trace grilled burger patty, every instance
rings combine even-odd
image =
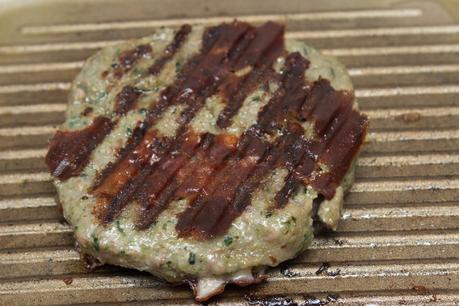
[[[313,219],[332,229],[336,228],[340,215],[344,192],[352,185],[354,160],[364,139],[367,127],[367,118],[358,112],[354,99],[352,85],[344,67],[333,58],[325,56],[302,42],[284,39],[284,26],[270,22],[256,27],[241,21],[209,27],[185,25],[176,30],[164,28],[147,37],[108,47],[89,58],[72,86],[65,122],[51,140],[46,161],[53,176],[65,217],[73,227],[81,253],[98,261],[146,271],[174,283],[186,281],[190,283],[199,301],[223,291],[226,282],[247,285],[264,279],[263,269],[294,257],[307,248],[313,237]]]

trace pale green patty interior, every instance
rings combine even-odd
[[[302,187],[283,208],[268,214],[268,208],[272,205],[274,196],[283,186],[288,170],[280,168],[274,170],[264,181],[252,197],[252,203],[240,217],[235,220],[225,236],[206,241],[178,238],[175,231],[176,217],[187,205],[186,200],[174,202],[159,216],[156,223],[147,230],[139,231],[135,229],[136,205],[131,205],[113,222],[106,226],[99,225],[92,213],[96,199],[87,192],[93,181],[97,171],[101,171],[109,161],[115,161],[115,151],[123,146],[137,123],[145,117],[145,108],[157,97],[161,90],[174,81],[176,72],[189,57],[199,51],[203,27],[194,27],[186,43],[158,76],[149,76],[146,70],[162,52],[175,33],[170,29],[161,29],[151,36],[106,48],[91,57],[86,63],[74,83],[70,94],[66,120],[61,129],[66,130],[79,129],[89,124],[94,116],[112,116],[114,97],[125,84],[132,84],[145,90],[145,96],[139,102],[137,108],[121,118],[117,126],[93,152],[89,164],[81,175],[63,182],[55,181],[65,217],[75,230],[75,236],[84,252],[94,256],[102,262],[148,271],[171,282],[214,275],[226,275],[240,271],[265,266],[274,266],[297,255],[309,245],[313,237],[311,216],[312,202],[316,195],[314,189]],[[224,131],[216,126],[216,118],[224,105],[218,96],[210,97],[191,123],[195,131],[217,133],[224,132],[239,135],[256,121],[258,110],[267,103],[279,84],[271,83],[268,89],[259,88],[245,100],[241,110],[234,118],[231,126]],[[286,49],[291,52],[298,51],[312,63],[306,73],[307,80],[313,81],[321,77],[329,79],[335,89],[352,90],[352,85],[344,67],[333,58],[321,55],[318,51],[299,41],[286,40]],[[105,90],[108,82],[100,77],[102,72],[110,67],[120,52],[145,43],[152,44],[153,55],[145,57],[107,94]],[[170,108],[155,126],[163,135],[173,136],[177,127],[175,119],[180,110]],[[336,227],[342,204],[342,195],[327,204],[327,208],[318,214],[332,228]],[[352,170],[344,181],[342,189],[347,189],[352,183]],[[87,118],[80,115],[88,105],[95,109]],[[279,57],[274,68],[282,69],[283,59]]]

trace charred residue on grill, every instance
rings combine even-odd
[[[325,275],[333,277],[340,275],[341,271],[340,269],[337,269],[333,271],[329,270],[330,268],[330,264],[327,262],[323,262],[325,263],[322,263],[318,270],[314,273],[317,275]]]
[[[248,305],[269,306],[298,306],[298,303],[296,302],[292,299],[288,297],[280,296],[276,296],[261,298],[257,298],[253,296],[249,295],[245,295],[244,297],[248,304]]]
[[[50,141],[49,146],[49,150],[46,156],[45,160],[52,175],[62,180],[66,180],[73,176],[79,175],[89,161],[90,155],[93,151],[111,131],[114,125],[109,118],[100,116],[95,118],[91,124],[83,129],[72,131],[58,131]]]
[[[304,296],[305,302],[300,304],[300,306],[315,306],[326,305],[330,303],[334,303],[339,301],[340,297],[336,294],[330,293],[323,299],[321,299],[312,295],[306,295]]]
[[[283,263],[280,266],[280,273],[284,276],[290,278],[295,277],[299,275],[299,273],[291,271],[288,265],[289,264]]]

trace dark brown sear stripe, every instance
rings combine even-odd
[[[295,118],[309,91],[309,86],[305,79],[304,75],[306,70],[309,66],[309,61],[304,58],[297,52],[291,53],[286,57],[285,68],[281,75],[281,86],[275,93],[273,97],[265,106],[261,111],[257,123],[262,132],[272,133],[277,129],[281,129],[286,122],[285,118],[291,119]]]
[[[135,148],[135,146],[139,144],[145,135],[146,131],[146,126],[142,123],[138,123],[131,135],[127,141],[126,145],[117,153],[118,159],[116,162],[109,162],[102,172],[98,173],[96,177],[93,185],[90,190],[94,190],[98,188],[112,172],[113,172],[120,162],[126,159],[127,155],[131,153]]]
[[[292,193],[302,184],[313,186],[315,190],[329,200],[333,197],[337,188],[346,174],[365,137],[368,125],[368,119],[357,111],[352,109],[353,96],[347,91],[337,91],[332,88],[328,80],[320,79],[315,82],[301,109],[300,119],[306,121],[313,121],[315,125],[316,136],[309,145],[299,165],[289,174],[284,187],[276,196],[276,207],[284,207]],[[323,170],[321,164],[326,165],[326,171]]]
[[[94,212],[101,222],[108,223],[112,221],[131,199],[138,186],[149,173],[146,170],[150,164],[155,163],[167,150],[170,140],[166,138],[157,137],[157,131],[153,129],[146,133],[141,142],[136,146],[134,150],[122,154],[123,159],[119,162],[111,166],[110,173],[105,173],[105,175],[99,184],[92,192],[98,199],[98,203],[95,207]]]
[[[173,58],[174,54],[178,51],[185,41],[192,29],[191,25],[186,24],[181,26],[181,27],[176,33],[172,42],[166,47],[165,52],[160,58],[156,60],[154,64],[149,68],[149,73],[155,75],[159,74],[162,69],[167,62]]]
[[[192,236],[198,238],[207,238],[215,235],[215,224],[220,222],[221,215],[230,204],[238,186],[248,177],[255,167],[260,159],[264,156],[269,147],[269,143],[263,140],[252,133],[246,133],[239,142],[239,147],[236,153],[228,159],[224,165],[213,177],[211,182],[205,186],[196,199],[183,213],[178,216],[178,222],[176,228],[180,236]]]
[[[121,115],[125,114],[130,110],[134,108],[136,103],[138,99],[142,94],[142,91],[137,88],[130,85],[125,85],[122,89],[117,95],[115,99],[114,111],[116,115]]]
[[[226,106],[219,116],[216,124],[221,128],[225,128],[229,126],[231,122],[231,118],[237,113],[247,96],[262,83],[267,81],[275,73],[271,67],[273,63],[281,54],[283,50],[283,41],[284,27],[279,24],[268,22],[263,25],[251,31],[245,36],[240,48],[235,50],[229,57],[236,61],[235,69],[240,69],[247,66],[253,67],[251,71],[241,77],[230,78],[228,82],[222,86],[224,86],[223,92],[228,102]]]
[[[90,125],[81,130],[71,131],[58,131],[50,141],[49,146],[49,150],[46,156],[45,160],[52,175],[62,180],[66,180],[71,177],[79,175],[86,165],[88,164],[91,152],[96,148],[111,131],[114,125],[110,119],[105,117],[96,117]]]
[[[175,192],[188,175],[192,174],[193,164],[191,161],[192,158],[207,149],[213,138],[212,134],[206,134],[201,137],[193,132],[189,132],[183,139],[182,143],[177,143],[178,146],[177,150],[172,149],[173,153],[163,159],[154,172],[152,172],[139,189],[136,198],[142,205],[138,224],[139,228],[148,228],[154,221],[159,214],[167,207]]]
[[[122,52],[118,57],[117,63],[114,68],[113,73],[116,79],[120,79],[125,73],[132,69],[135,64],[139,59],[152,53],[152,47],[148,44],[137,45],[136,47]]]

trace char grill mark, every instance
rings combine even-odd
[[[351,165],[352,159],[357,153],[364,139],[368,125],[367,117],[352,109],[353,97],[346,91],[335,91],[331,86],[328,80],[318,79],[314,84],[301,109],[299,119],[313,121],[317,135],[307,147],[300,163],[294,170],[290,172],[283,189],[277,194],[275,203],[276,207],[282,207],[287,203],[288,199],[301,184],[310,185],[328,200],[332,199],[337,188]],[[326,165],[327,171],[322,170],[320,164]]]
[[[257,124],[262,132],[272,133],[277,129],[281,129],[285,122],[286,118],[291,119],[296,117],[299,109],[300,109],[309,90],[309,86],[305,80],[304,74],[310,63],[297,52],[288,55],[285,64],[285,68],[281,77],[281,87],[275,92],[274,96],[260,112]]]
[[[259,32],[248,25],[244,24],[245,29],[244,33],[240,34],[234,46],[225,55],[224,61],[220,67],[211,64],[206,63],[206,67],[209,73],[208,77],[215,79],[205,86],[200,100],[191,100],[193,104],[189,105],[189,111],[185,110],[181,118],[182,126],[190,121],[196,112],[204,103],[206,98],[217,92],[219,88],[224,87],[224,84],[234,79],[234,75],[230,72],[234,71],[241,61],[250,64],[254,61],[261,59],[263,54],[267,53],[272,54],[268,51],[273,44],[266,43],[266,38],[258,39],[267,35],[273,35],[266,31],[272,29],[271,23],[261,27]],[[145,196],[141,202],[143,209],[139,223],[141,228],[147,228],[161,211],[166,208],[168,203],[163,201],[146,201]],[[245,60],[246,55],[246,51],[253,51],[255,45],[260,54],[257,58],[250,53],[249,60]],[[170,198],[167,194],[172,192],[173,187],[169,187],[165,196],[152,194],[149,199],[162,198]],[[159,171],[157,168],[147,180],[156,184],[155,177],[155,172]],[[250,90],[246,90],[241,96],[242,102],[248,94]],[[283,27],[278,25],[278,33],[283,33]],[[218,32],[210,31],[211,34],[205,34],[204,37],[208,35],[218,35]],[[221,51],[221,47],[212,47],[209,52],[213,49]],[[256,44],[247,44],[247,40],[252,40]],[[203,43],[203,51],[208,48],[206,43]],[[278,34],[276,34],[274,41],[279,41]],[[226,28],[225,31],[234,31],[230,28]],[[177,158],[173,156],[171,157],[165,157],[166,162],[168,158]],[[147,190],[155,191],[154,187]],[[218,46],[219,40],[214,42]],[[253,89],[256,84],[250,85]],[[276,47],[276,51],[282,49]],[[271,66],[272,62],[266,64]],[[184,68],[185,73],[188,69]],[[218,79],[214,78],[218,75]],[[180,136],[180,128],[178,133]],[[263,43],[260,47],[260,42]]]
[[[175,143],[187,132],[187,125],[202,106],[207,98],[216,93],[221,83],[229,76],[232,69],[234,69],[235,61],[228,60],[228,54],[241,40],[251,28],[248,24],[236,22],[232,24],[225,24],[212,28],[205,32],[204,37],[209,39],[211,43],[203,41],[202,52],[189,60],[184,66],[181,74],[177,79],[175,83],[167,88],[161,93],[159,101],[153,104],[146,117],[145,125],[150,128],[168,107],[175,104],[186,104],[187,106],[181,114],[179,121],[180,125],[175,140],[164,141],[168,144],[162,154],[145,165],[142,171],[143,175],[141,179],[133,178],[130,172],[123,171],[123,166],[103,178],[104,181],[117,179],[125,184],[114,183],[118,189],[112,189],[110,196],[117,193],[111,200],[107,196],[97,210],[103,213],[97,213],[102,222],[110,222],[116,215],[132,198],[132,193],[141,186],[144,180],[153,175],[156,168],[161,160]],[[103,211],[113,211],[110,202],[119,203],[119,196],[123,199],[124,204],[117,204],[116,213],[104,215]],[[147,208],[151,206],[149,202],[140,204]],[[95,194],[99,193],[99,187],[94,190]],[[123,164],[123,161],[117,161],[116,164]]]
[[[231,123],[231,119],[238,111],[242,105],[246,97],[258,86],[274,74],[271,67],[275,59],[282,53],[283,47],[283,41],[284,27],[276,23],[268,22],[258,28],[251,30],[244,38],[239,48],[229,55],[231,60],[236,60],[235,69],[237,70],[247,66],[253,67],[251,71],[242,77],[238,77],[230,78],[228,83],[223,85],[224,89],[223,92],[228,102],[226,106],[218,118],[217,125],[221,128],[227,128]]]
[[[167,206],[172,201],[183,198],[193,201],[198,195],[202,188],[208,185],[211,176],[227,157],[236,150],[237,140],[236,136],[224,134],[217,135],[209,134],[204,134],[198,148],[194,151],[193,156],[184,154],[183,151],[187,151],[186,147],[182,145],[176,155],[180,154],[179,158],[175,157],[168,157],[163,162],[165,165],[176,162],[177,158],[180,162],[185,156],[186,161],[182,166],[170,180],[163,190],[155,193],[148,187],[148,184],[157,185],[153,177],[146,181],[147,188],[141,188],[139,202],[144,203],[139,220],[139,228],[146,229]],[[164,175],[160,170],[156,175],[161,176]]]
[[[332,198],[335,192],[335,190],[339,185],[347,170],[350,166],[353,158],[357,153],[364,139],[368,125],[367,118],[355,111],[351,111],[345,122],[337,132],[333,134],[333,137],[328,141],[326,149],[323,150],[319,156],[318,161],[328,166],[329,170],[327,173],[320,173],[312,183],[315,189],[319,191],[328,200]]]
[[[172,42],[166,47],[165,52],[149,69],[149,73],[154,75],[158,75],[161,71],[166,63],[173,58],[174,54],[179,50],[185,41],[191,31],[192,27],[190,25],[186,24],[181,26],[181,27],[176,33]]]
[[[139,228],[147,228],[153,223],[156,218],[167,206],[172,199],[175,192],[194,168],[194,164],[191,161],[192,158],[207,149],[213,138],[213,134],[208,134],[202,135],[202,141],[200,135],[192,132],[186,134],[183,140],[176,143],[178,147],[171,149],[171,156],[163,159],[155,172],[151,173],[149,177],[145,180],[140,188],[136,198],[142,205],[138,224]]]
[[[91,187],[93,191],[102,185],[110,174],[115,171],[116,167],[119,167],[119,163],[127,158],[127,157],[135,148],[137,144],[139,144],[145,135],[146,131],[146,127],[144,123],[139,123],[133,131],[125,146],[117,153],[118,157],[118,162],[109,162],[107,166],[103,170],[103,171],[96,176],[93,186]]]
[[[132,69],[136,62],[141,58],[151,53],[152,53],[152,47],[148,44],[137,45],[134,49],[127,50],[121,53],[118,58],[118,62],[113,72],[114,78],[120,79],[127,72]]]
[[[137,88],[130,85],[127,85],[123,87],[123,88],[117,95],[115,99],[114,111],[116,115],[121,115],[125,114],[130,110],[134,108],[136,103],[138,99],[142,94],[142,91]]]
[[[148,165],[156,161],[165,153],[170,142],[170,139],[157,136],[157,131],[153,129],[146,132],[138,145],[127,145],[132,149],[122,153],[119,162],[109,166],[98,183],[98,186],[93,189],[92,193],[98,197],[98,205],[95,206],[95,214],[103,224],[111,222],[121,209],[123,209],[131,198],[137,187],[148,174],[146,170]]]
[[[111,120],[105,117],[98,117],[93,120],[92,124],[83,129],[74,131],[58,131],[50,141],[49,150],[46,156],[45,160],[52,175],[63,181],[69,179],[70,177],[79,175],[86,165],[88,164],[91,152],[102,142],[106,135],[110,133],[114,125]]]
[[[284,76],[281,81],[281,86],[267,105],[260,113],[258,120],[261,124],[254,124],[241,138],[238,145],[238,152],[228,160],[226,164],[215,176],[212,182],[202,190],[197,200],[193,203],[179,216],[176,228],[180,236],[187,236],[191,235],[198,238],[210,238],[224,233],[228,228],[233,220],[239,216],[250,203],[252,193],[259,185],[262,180],[278,165],[279,161],[284,164],[298,159],[297,155],[301,154],[301,147],[295,143],[303,134],[303,129],[297,124],[290,124],[286,129],[286,133],[280,137],[274,144],[264,141],[262,135],[266,132],[268,127],[282,125],[287,114],[288,107],[299,108],[307,93],[305,85],[304,75],[309,63],[296,52],[288,56]],[[292,157],[288,159],[282,157]]]
[[[239,186],[250,174],[254,169],[258,162],[265,154],[269,148],[269,144],[251,133],[246,133],[239,142],[238,149],[233,156],[228,159],[220,170],[215,175],[210,183],[204,187],[196,199],[182,214],[178,216],[178,222],[176,228],[180,236],[187,236],[191,235],[198,238],[207,238],[215,235],[216,227],[223,227],[220,222],[222,214],[228,209],[236,190]],[[228,213],[238,214],[229,208]]]

